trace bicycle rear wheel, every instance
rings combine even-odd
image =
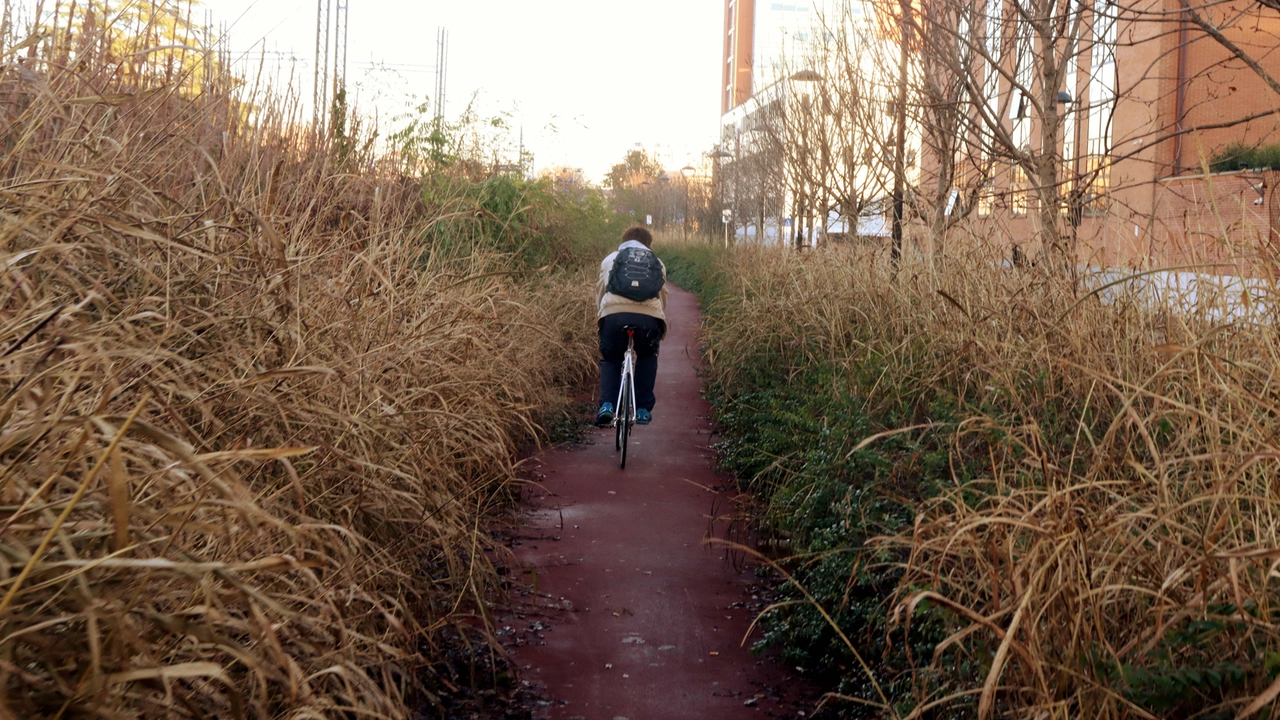
[[[627,450],[628,438],[631,425],[632,409],[633,400],[631,396],[630,388],[624,385],[622,393],[622,399],[618,412],[618,420],[617,443],[621,452],[620,469],[625,469],[627,458]]]

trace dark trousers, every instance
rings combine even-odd
[[[618,313],[599,319],[600,377],[601,401],[616,405],[619,395],[623,360],[628,344],[627,328],[634,328],[634,345],[637,356],[635,374],[636,408],[653,411],[655,403],[654,389],[658,365],[659,344],[667,329],[663,321],[649,316],[635,313]]]

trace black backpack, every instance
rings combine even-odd
[[[613,264],[608,280],[607,291],[633,301],[641,302],[658,297],[664,284],[663,269],[661,262],[653,252],[644,248],[629,247],[619,250]]]

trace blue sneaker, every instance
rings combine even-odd
[[[652,417],[650,411],[643,409],[637,409],[635,423],[641,425],[646,425],[650,424]]]
[[[611,403],[606,402],[601,404],[595,419],[595,424],[599,427],[605,427],[611,424],[614,418],[614,409]]]

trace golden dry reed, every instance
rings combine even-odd
[[[535,433],[535,413],[551,383],[590,369],[590,347],[576,329],[580,292],[565,282],[513,283],[504,258],[480,253],[442,257],[421,240],[443,212],[466,214],[466,206],[424,207],[417,183],[378,163],[366,144],[320,138],[265,92],[247,96],[197,30],[184,29],[186,6],[62,4],[57,21],[6,38],[0,74],[0,673],[0,717],[206,718],[409,717],[409,702],[427,708],[449,679],[429,675],[440,629],[459,623],[484,627],[483,599],[493,573],[484,553],[483,513],[503,496],[519,445]]]
[[[909,260],[896,274],[882,253],[835,249],[804,254],[743,248],[722,260],[724,289],[706,342],[715,379],[734,383],[732,360],[771,346],[793,366],[879,363],[866,403],[897,393],[922,398],[920,424],[928,425],[929,399],[943,394],[959,405],[960,421],[950,428],[954,474],[969,461],[981,470],[922,505],[909,531],[871,542],[882,562],[891,559],[906,573],[885,610],[902,630],[925,609],[947,619],[952,633],[932,657],[917,658],[915,701],[878,711],[880,717],[1076,718],[1263,717],[1276,712],[1280,681],[1280,333],[1276,327],[1274,285],[1260,280],[1250,291],[1176,310],[1142,298],[1120,284],[1094,294],[1044,269],[1013,269],[988,256],[948,258],[937,271]]]

